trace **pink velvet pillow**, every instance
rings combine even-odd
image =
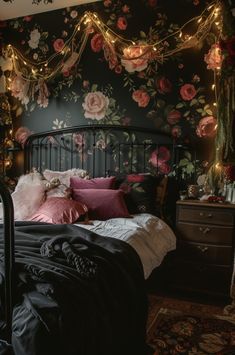
[[[74,199],[80,202],[85,204],[88,208],[88,214],[91,219],[106,220],[110,218],[126,217],[130,217],[129,213],[125,204],[123,191],[119,190],[105,189],[73,189],[72,195]]]
[[[62,197],[51,197],[44,202],[41,206],[29,219],[29,220],[33,221],[50,223],[57,224],[69,224],[73,223],[79,219],[79,217],[86,214],[88,210],[86,206],[78,201],[70,200],[66,198]]]
[[[78,189],[110,189],[114,188],[115,179],[114,175],[113,177],[109,177],[105,178],[104,177],[96,178],[85,180],[78,177],[71,177],[70,180],[70,187]]]

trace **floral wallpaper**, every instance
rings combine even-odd
[[[140,46],[133,46],[131,51],[124,53],[126,59],[120,60],[107,44],[103,40],[102,35],[91,30],[81,59],[78,63],[75,51],[55,78],[48,82],[43,81],[35,86],[34,100],[27,95],[27,82],[17,75],[11,83],[12,97],[11,99],[13,123],[15,138],[22,144],[29,133],[83,124],[103,123],[155,128],[169,133],[179,141],[191,145],[197,150],[201,166],[213,157],[213,141],[216,134],[217,122],[214,91],[212,90],[214,69],[221,64],[220,50],[217,45],[216,28],[213,28],[203,43],[199,43],[194,49],[187,49],[170,57],[162,63],[151,58],[143,56],[138,58]],[[147,38],[154,40],[165,37],[174,32],[192,17],[199,15],[209,2],[201,0],[181,0],[174,2],[167,0],[141,0],[137,1],[123,0],[104,0],[104,1],[11,20],[0,24],[2,37],[5,44],[11,43],[32,62],[43,62],[52,54],[61,50],[74,29],[78,20],[87,10],[96,12],[119,35],[139,43]],[[164,42],[164,46],[177,45],[180,36],[174,35]],[[189,36],[192,29],[187,28]],[[127,60],[134,56],[138,59]],[[152,157],[153,165],[156,158]],[[188,155],[186,162],[191,159]]]

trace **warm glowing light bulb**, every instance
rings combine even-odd
[[[157,51],[157,49],[154,45],[153,50],[156,51]]]
[[[217,104],[216,101],[215,103],[214,101],[213,106],[215,106],[216,108]]]
[[[24,65],[27,65],[26,61],[23,61]]]
[[[215,88],[215,84],[212,85],[212,90],[216,89]]]
[[[202,17],[200,17],[197,22],[200,23],[202,21]]]

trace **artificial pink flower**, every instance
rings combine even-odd
[[[127,21],[125,17],[123,16],[122,16],[118,18],[117,23],[117,28],[120,30],[126,30],[127,26]]]
[[[22,19],[24,20],[22,21],[29,22],[32,20],[32,16],[26,16]]]
[[[223,62],[223,57],[221,51],[220,45],[217,43],[212,45],[208,53],[204,55],[204,60],[207,64],[207,69],[213,69],[211,70],[219,69],[221,68],[222,60]]]
[[[164,174],[168,174],[170,171],[170,167],[167,162],[169,161],[170,157],[170,152],[166,147],[162,146],[163,147],[160,147],[151,153],[151,155],[149,161],[153,167],[155,167],[160,173]]]
[[[143,54],[143,49],[138,45],[134,45],[124,49],[123,54],[124,58],[120,60],[123,66],[124,66],[126,71],[131,73],[136,72],[134,71],[140,72],[147,68],[149,57],[149,53],[147,53]]]
[[[109,7],[111,5],[112,1],[110,0],[104,0],[104,5],[105,7]]]
[[[140,90],[135,90],[132,95],[133,100],[138,103],[138,106],[141,107],[146,107],[148,104],[150,100],[150,97],[146,91],[142,89],[138,89]]]
[[[92,37],[91,42],[91,47],[94,52],[100,52],[103,47],[104,39],[103,41],[103,36],[101,34],[97,33]]]
[[[122,9],[123,13],[129,13],[130,9],[130,7],[129,6],[125,4],[125,5],[122,6]]]
[[[55,52],[60,52],[63,48],[65,44],[64,45],[64,40],[60,38],[59,38],[55,40],[53,44],[53,45]]]
[[[196,133],[199,137],[204,138],[210,138],[215,136],[217,127],[217,120],[212,116],[209,116],[205,117],[200,120],[196,130]]]
[[[181,136],[182,132],[181,127],[179,126],[174,126],[171,131],[172,136],[176,138],[179,138]]]
[[[183,99],[183,100],[188,101],[192,100],[195,96],[196,94],[196,90],[194,86],[195,85],[189,84],[184,84],[180,89],[180,94]]]

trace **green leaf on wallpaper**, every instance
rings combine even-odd
[[[203,111],[204,110],[200,108],[196,110],[198,113],[202,113]]]
[[[114,13],[113,12],[110,16],[111,21],[112,20],[115,20],[116,18],[116,14]]]
[[[190,103],[190,105],[191,107],[199,102],[198,101],[197,99],[193,99]],[[200,100],[199,101],[200,103]]]
[[[115,115],[111,117],[112,121],[119,121],[120,119],[120,117],[116,115]]]
[[[116,101],[114,98],[109,98],[109,107],[115,107]]]
[[[97,84],[93,84],[91,87],[91,91],[93,92],[97,91],[98,85]]]
[[[42,32],[41,35],[40,39],[47,39],[48,37],[48,32]]]
[[[205,103],[205,99],[199,99],[199,101],[198,99],[199,103],[204,104]]]
[[[186,167],[186,173],[188,174],[192,174],[194,171],[194,165],[191,163],[189,163]]]
[[[212,116],[213,114],[211,110],[209,109],[207,109],[206,112],[207,114]]]
[[[185,104],[181,102],[177,104],[176,106],[177,110],[179,108],[181,108],[185,106]]]
[[[186,111],[183,116],[183,117],[187,117],[190,113],[190,111]]]
[[[140,31],[140,37],[144,39],[147,37],[144,31]]]
[[[184,154],[186,158],[187,158],[190,162],[192,157],[190,152],[188,151],[187,150]]]
[[[190,161],[186,158],[182,158],[184,159],[181,159],[178,165],[180,167],[186,166],[189,162]]]

